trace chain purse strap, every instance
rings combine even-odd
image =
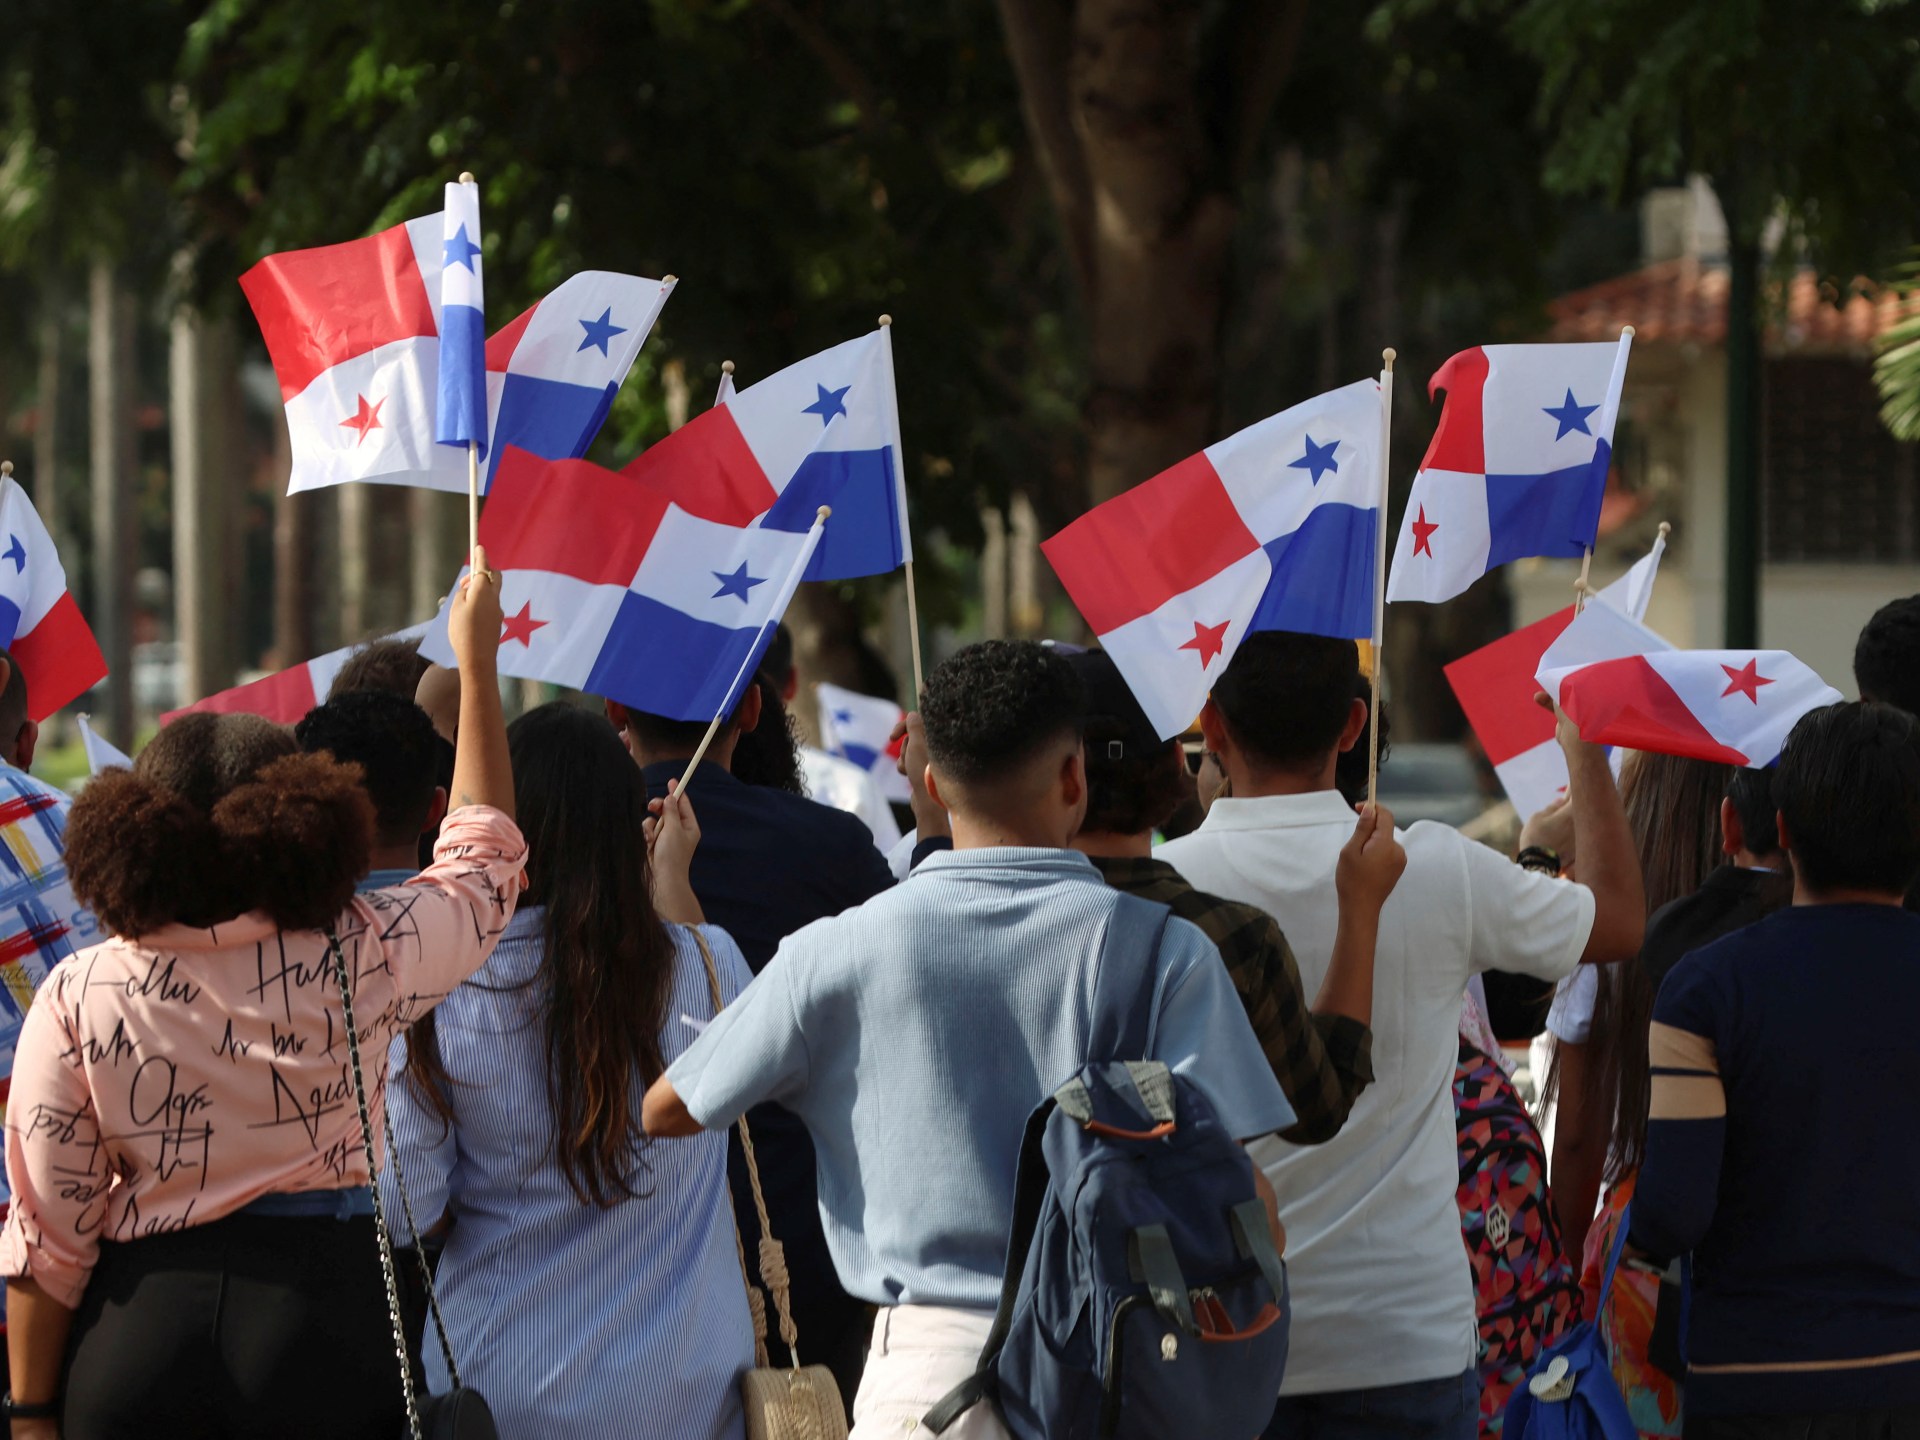
[[[773,1296],[781,1335],[795,1370],[800,1368],[796,1326],[792,1314],[790,1277],[786,1267],[783,1246],[773,1237],[748,1121],[743,1115],[736,1121],[761,1235],[758,1256],[761,1282]],[[764,1370],[770,1363],[766,1345],[767,1328],[764,1302],[748,1268],[744,1247],[736,1222],[736,1246],[745,1282],[755,1330],[756,1365]],[[688,928],[699,948],[706,970],[716,1017],[725,1006],[712,952],[697,926]]]
[[[380,1187],[369,1104],[353,1010],[352,983],[339,937],[330,929],[326,933],[341,1000],[355,1098],[367,1166],[387,1302],[411,1440],[424,1440],[410,1357],[407,1350],[391,1238]],[[421,1275],[438,1338],[447,1362],[452,1386],[460,1389],[461,1383],[429,1269],[400,1170],[398,1148],[395,1144],[390,1116],[383,1106],[383,1127],[394,1178],[410,1233],[414,1236]]]

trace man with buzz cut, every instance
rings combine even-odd
[[[851,1293],[881,1307],[854,1415],[857,1440],[906,1435],[948,1390],[973,1372],[999,1296],[1013,1209],[1016,1163],[1028,1114],[1085,1064],[1104,936],[1123,900],[1084,856],[1066,849],[1086,809],[1082,684],[1065,658],[1031,642],[992,641],[965,648],[929,675],[922,707],[927,785],[951,817],[953,850],[931,855],[896,889],[790,937],[759,976],[647,1093],[643,1115],[649,1135],[675,1135],[728,1124],[755,1102],[775,1098],[800,1116],[816,1140],[821,1210],[839,1276]],[[1195,925],[1170,919],[1152,966],[1156,984],[1135,1002],[1155,1005],[1153,1055],[1205,1092],[1227,1133],[1245,1140],[1284,1128],[1294,1121],[1216,950]],[[990,1406],[974,1406],[946,1434],[959,1440],[999,1440],[1007,1431]]]
[[[1391,1435],[1470,1440],[1479,1432],[1478,1332],[1473,1281],[1460,1227],[1453,1081],[1462,999],[1473,975],[1492,968],[1555,981],[1583,962],[1625,962],[1638,952],[1646,913],[1638,861],[1604,751],[1586,743],[1562,720],[1580,884],[1527,870],[1445,826],[1419,822],[1404,832],[1405,873],[1379,913],[1373,976],[1374,1083],[1360,1096],[1340,1133],[1314,1149],[1265,1140],[1251,1150],[1279,1198],[1287,1234],[1294,1320],[1288,1364],[1268,1436],[1281,1440],[1368,1440]],[[1249,634],[1215,683],[1200,726],[1231,784],[1197,831],[1154,852],[1201,890],[1258,907],[1276,918],[1294,946],[1306,986],[1324,984],[1342,918],[1334,878],[1353,812],[1336,787],[1337,758],[1361,737],[1368,719],[1354,642],[1279,632]],[[1521,858],[1556,871],[1554,859],[1528,850]]]

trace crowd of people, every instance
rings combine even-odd
[[[1264,1434],[1291,1440],[1492,1436],[1538,1353],[1583,1318],[1596,1322],[1634,1425],[1644,1437],[1900,1437],[1920,1430],[1920,1058],[1910,1019],[1920,1008],[1920,595],[1888,604],[1859,637],[1856,701],[1809,712],[1768,772],[1635,753],[1621,774],[1562,717],[1568,797],[1526,824],[1515,856],[1363,802],[1372,712],[1353,643],[1274,631],[1250,635],[1224,668],[1189,740],[1162,740],[1105,654],[1023,641],[968,645],[933,670],[899,737],[913,825],[890,866],[876,827],[806,795],[827,771],[796,747],[790,653],[778,648],[695,766],[705,728],[618,705],[547,704],[505,724],[496,679],[499,590],[482,557],[448,612],[458,671],[431,668],[405,643],[368,646],[292,731],[243,715],[188,714],[71,801],[26,774],[35,744],[20,667],[0,659],[4,951],[45,971],[14,1039],[6,1117],[7,1416],[14,1437],[395,1436],[418,1393],[478,1392],[505,1437],[743,1437],[742,1378],[757,1366],[825,1366],[861,1440],[909,1436],[980,1364],[1006,1277],[1018,1162],[1031,1113],[1092,1058],[1158,1061],[1246,1148],[1286,1270],[1288,1355]],[[1534,1200],[1468,1182],[1493,1152],[1466,1144],[1466,1094],[1504,1094],[1513,1021],[1488,1016],[1486,984],[1536,986],[1553,1045],[1551,1166],[1518,1167]],[[1165,918],[1137,996],[1102,991],[1115,931],[1144,912]],[[1146,1055],[1089,1057],[1090,1016],[1119,1004],[1135,1013]],[[1001,1411],[982,1402],[943,1429],[960,1440],[1009,1436]]]

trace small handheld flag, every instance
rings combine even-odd
[[[107,768],[131,768],[132,759],[97,733],[92,727],[90,715],[82,712],[78,717],[78,727],[88,767],[89,775],[96,776]]]
[[[898,703],[822,682],[815,687],[823,748],[875,776],[886,799],[905,803],[911,800],[911,787],[898,768],[899,748],[892,735],[904,713]]]
[[[1497,566],[1528,556],[1582,557],[1595,540],[1632,335],[1628,328],[1617,343],[1476,346],[1451,357],[1432,378],[1429,391],[1446,390],[1445,407],[1408,499],[1386,594],[1389,601],[1443,601],[1463,592],[1479,577]]]
[[[29,718],[39,723],[107,677],[108,668],[97,642],[67,586],[64,569],[51,538],[24,489],[12,477],[12,462],[0,462],[0,547],[0,648],[6,649],[26,680]]]
[[[282,725],[292,725],[325,700],[336,677],[347,661],[369,641],[345,646],[302,663],[215,694],[159,716],[162,727],[187,713],[253,714]],[[425,621],[381,638],[400,641],[423,638],[435,621]]]
[[[692,516],[719,524],[804,535],[813,526],[819,504],[830,505],[834,516],[806,579],[843,579],[891,572],[911,559],[891,346],[885,328],[816,354],[746,388],[687,422],[624,467],[622,472],[657,487]]]
[[[1272,629],[1358,639],[1372,635],[1382,436],[1380,385],[1370,378],[1323,394],[1245,429],[1095,508],[1042,544],[1041,549],[1163,738],[1181,733],[1199,711],[1214,681],[1249,632]]]
[[[1538,680],[1588,741],[1738,766],[1761,768],[1775,762],[1793,725],[1811,710],[1842,702],[1844,697],[1794,656],[1785,651],[1671,650],[1541,670]]]
[[[475,445],[483,457],[488,443],[488,418],[481,226],[478,186],[469,174],[446,185],[442,224],[436,440],[444,444]]]

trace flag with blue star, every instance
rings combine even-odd
[[[476,445],[484,457],[489,439],[480,207],[477,183],[469,179],[446,184],[443,217],[444,246],[440,276],[439,350],[435,437],[441,444]]]
[[[7,546],[0,554],[0,644],[27,679],[28,718],[42,721],[98,683],[108,672],[101,652],[68,587],[60,556],[24,488],[10,476],[11,465],[0,465],[0,532]]]
[[[626,467],[626,472],[663,487],[691,512],[716,521],[799,534],[807,531],[820,504],[834,511],[807,579],[845,579],[890,572],[911,558],[889,326],[814,355],[734,393],[650,448]]]

